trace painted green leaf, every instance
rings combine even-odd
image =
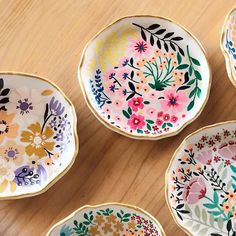
[[[139,129],[137,129],[137,133],[142,134],[143,134],[143,131]]]
[[[232,165],[230,167],[233,172],[236,173],[236,167]]]
[[[205,209],[203,207],[202,212],[202,217],[203,221],[205,221],[206,223],[207,219],[207,213]]]
[[[196,88],[194,88],[189,95],[189,99],[190,98],[194,96],[196,92]]]
[[[147,84],[153,89],[155,89],[155,84],[149,83]]]
[[[188,227],[191,227],[193,225],[193,221],[188,221],[184,224]]]
[[[232,176],[232,178],[235,182],[236,180],[236,176]]]
[[[145,103],[146,105],[151,103],[148,101],[144,101],[144,105]]]
[[[191,101],[188,106],[187,109],[187,111],[190,111],[194,106],[194,101]]]
[[[197,88],[197,95],[200,99],[201,95],[201,89],[199,88]]]
[[[196,59],[192,57],[190,57],[192,62],[196,65],[199,66],[200,66],[200,62]]]
[[[174,126],[170,123],[167,123],[167,126],[172,127]]]
[[[214,209],[216,206],[214,204],[206,203],[207,204],[203,204],[203,206],[209,209]]]
[[[204,228],[200,230],[198,234],[199,236],[203,236],[208,235],[206,233],[208,232],[209,228]]]
[[[217,221],[217,224],[220,229],[224,228],[223,227],[223,220],[220,216]]]
[[[189,75],[192,76],[193,71],[192,66],[189,66]]]
[[[192,212],[189,206],[186,204],[185,207],[185,211],[186,209],[189,213],[190,218],[192,216]]]
[[[197,71],[194,72],[194,73],[196,77],[198,80],[202,80],[201,74]]]
[[[178,70],[180,70],[188,68],[190,66],[187,64],[182,64],[177,67],[175,68]]]
[[[177,54],[177,59],[179,65],[182,61],[182,58],[179,52]]]
[[[162,126],[163,130],[166,126],[166,123],[165,122]]]
[[[146,122],[150,124],[154,124],[154,121],[150,120],[146,120]]]
[[[128,111],[128,112],[131,116],[132,113],[132,110],[129,106]]]
[[[194,84],[195,80],[196,79],[194,79],[190,80],[187,84],[187,85],[191,85]]]
[[[127,111],[123,110],[122,111],[123,115],[127,118],[129,119],[130,117],[129,113]]]
[[[219,200],[219,198],[217,192],[215,190],[213,198],[216,206],[217,204],[218,206]]]
[[[151,128],[150,124],[147,123],[147,129],[151,131],[152,128]]]
[[[199,206],[196,206],[194,211],[197,217],[200,218],[200,211]]]
[[[236,184],[232,184],[233,189],[236,190]]]
[[[211,215],[217,216],[221,215],[221,212],[219,211],[208,211],[208,213],[213,214]]]

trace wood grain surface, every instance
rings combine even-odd
[[[75,105],[78,117],[78,132],[80,140],[80,150],[76,161],[71,169],[67,174],[45,193],[35,197],[18,200],[0,201],[0,236],[7,236],[23,235],[25,236],[44,235],[52,225],[85,204],[95,204],[114,201],[136,205],[148,211],[159,220],[168,236],[176,236],[185,235],[181,229],[175,224],[165,202],[164,186],[165,182],[164,175],[170,159],[174,152],[185,136],[203,126],[217,122],[231,120],[236,118],[236,90],[227,78],[224,59],[219,46],[222,25],[226,15],[236,2],[232,0],[114,0],[20,0],[16,1],[2,0],[0,4],[0,70],[9,71],[16,71],[36,74],[47,78],[56,83],[65,92]],[[109,130],[102,125],[95,118],[86,106],[77,79],[77,68],[83,47],[99,30],[120,17],[134,14],[148,14],[168,17],[180,23],[194,34],[200,41],[206,50],[213,74],[213,81],[209,101],[198,119],[182,131],[179,135],[159,141],[139,141],[130,139],[117,134]]]

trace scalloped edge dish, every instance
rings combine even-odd
[[[81,57],[78,69],[78,78],[82,92],[87,105],[96,118],[105,126],[111,130],[130,138],[146,140],[158,140],[167,137],[173,136],[179,133],[199,116],[207,103],[211,86],[212,75],[205,51],[197,38],[181,25],[170,19],[163,17],[148,15],[134,15],[120,18],[98,32],[85,46]],[[117,47],[116,50],[120,53],[115,56],[119,58],[110,64],[115,67],[107,71],[104,68],[104,75],[96,66],[107,68],[107,63],[102,63],[106,59],[100,58],[99,53],[94,51],[98,47],[104,44],[104,40],[109,38],[111,33],[118,32],[117,28],[122,29],[122,24],[127,23],[126,21],[131,22],[136,27],[140,28],[140,32],[131,26],[125,29],[126,35],[128,30],[135,33],[128,34],[122,41],[127,40],[124,44],[122,53]],[[149,57],[145,54],[139,55],[135,59],[131,56],[130,61],[125,65],[114,66],[120,58],[120,54],[124,55],[134,42],[134,36],[140,38],[135,44],[134,48],[141,43],[147,43],[147,47],[150,52]],[[147,34],[165,33],[165,30],[161,29],[153,33],[163,23],[164,27],[169,27],[173,32],[166,33],[164,37],[173,37],[169,40],[177,40],[177,44],[170,43],[167,47],[165,42],[159,43],[154,41],[154,36],[150,38],[150,42],[147,42],[147,36],[143,35],[143,29],[147,30]],[[99,101],[92,94],[94,89],[100,93],[104,93],[103,100]],[[146,71],[140,71],[144,68],[147,71],[146,62],[153,71],[151,79]],[[154,88],[152,83],[147,83],[150,79],[159,80]],[[192,57],[190,51],[195,49],[198,60]],[[117,78],[107,73],[112,70],[116,70]],[[136,23],[136,21],[147,24],[152,24],[147,28]],[[126,65],[131,68],[129,72],[121,73]],[[97,89],[96,86],[104,82],[106,87]],[[179,40],[183,40],[185,36],[185,43],[181,42],[180,45],[184,47],[185,51],[179,46]],[[91,78],[95,76],[95,80],[101,82],[94,84]],[[109,88],[113,91],[112,95],[107,96]],[[125,75],[123,82],[116,81]],[[143,66],[141,61],[135,60],[140,58],[145,61]],[[204,80],[204,84],[198,85],[200,80]],[[138,93],[140,86],[144,94]],[[174,37],[176,32],[182,37]],[[154,20],[160,21],[160,24],[156,24]],[[114,91],[117,91],[117,95],[113,96]],[[101,76],[104,76],[104,81],[101,80]],[[151,59],[147,59],[154,53]],[[156,100],[160,101],[157,106]],[[199,66],[201,72],[197,71]],[[192,88],[191,92],[186,90]],[[149,32],[149,27],[153,32]],[[136,55],[136,51],[131,55]],[[104,57],[103,53],[100,57]],[[167,77],[171,74],[171,78]],[[167,82],[164,80],[168,78]],[[112,86],[109,85],[113,82]],[[157,73],[157,79],[155,73]]]
[[[236,120],[222,122],[203,127],[192,133],[185,138],[178,147],[171,159],[165,174],[165,196],[167,204],[172,216],[176,223],[183,231],[189,235],[209,235],[207,234],[222,236],[233,235],[236,231],[236,222],[234,219],[234,214],[236,217],[236,183],[236,179],[233,175],[236,171],[234,164],[236,145]]]
[[[228,78],[235,87],[236,87],[236,66],[235,68],[235,72],[233,72],[231,62],[232,59],[229,54],[225,45],[226,36],[226,32],[228,28],[229,20],[231,16],[232,15],[234,14],[236,18],[236,8],[233,8],[227,15],[225,18],[224,23],[222,29],[221,35],[220,44],[221,51],[224,57],[226,67]],[[236,65],[236,58],[235,59],[235,67]],[[236,50],[236,46],[235,45],[234,50]],[[235,52],[235,57],[236,57],[236,53]],[[236,43],[236,40],[235,41]]]
[[[121,203],[112,202],[110,203],[106,203],[95,205],[86,205],[78,209],[68,216],[62,220],[53,225],[48,232],[46,236],[56,235],[60,235],[58,234],[61,230],[65,230],[71,233],[70,235],[76,234],[73,230],[69,224],[75,224],[74,228],[75,227],[79,227],[80,223],[76,218],[78,215],[78,220],[82,213],[85,218],[81,220],[85,221],[87,218],[92,219],[91,221],[95,220],[99,226],[103,221],[104,225],[107,219],[109,223],[111,225],[116,223],[116,221],[116,218],[121,221],[117,221],[120,225],[115,226],[118,235],[120,235],[117,226],[122,231],[124,230],[122,225],[122,221],[125,222],[132,220],[135,225],[135,221],[143,222],[142,224],[148,224],[143,221],[149,220],[148,226],[145,227],[151,227],[156,226],[156,230],[158,230],[158,235],[165,236],[166,235],[161,225],[158,220],[146,211],[138,207],[129,204],[125,204]],[[117,207],[117,215],[113,214],[113,213]],[[132,211],[130,212],[125,212],[124,213],[125,209]],[[94,217],[93,210],[95,211],[96,217]],[[136,215],[138,211],[142,215]],[[99,231],[104,230],[101,226]],[[110,235],[108,231],[105,235]],[[56,228],[60,226],[59,230]],[[137,228],[130,228],[135,230]],[[58,232],[53,233],[54,230]],[[98,236],[100,234],[96,231]],[[129,215],[133,213],[133,216]],[[73,223],[69,222],[73,220]],[[88,224],[85,224],[85,228]],[[109,217],[112,219],[108,219]],[[99,219],[104,218],[106,219]],[[68,223],[68,225],[65,224]],[[142,231],[141,236],[143,232]],[[96,228],[96,223],[95,226]],[[141,228],[140,231],[141,233]]]
[[[0,141],[4,143],[0,147],[0,151],[2,156],[1,163],[1,167],[6,169],[5,177],[1,183],[1,193],[0,200],[16,199],[34,196],[45,192],[57,182],[62,177],[67,173],[72,166],[78,154],[79,148],[79,142],[77,132],[77,118],[74,106],[62,90],[56,85],[48,79],[33,74],[10,71],[0,71],[1,85],[1,96],[6,96],[2,98],[3,103],[0,111],[2,115],[9,122],[7,127],[11,128],[15,135],[6,132]],[[73,148],[70,159],[64,165],[57,160],[65,149],[59,150],[53,148],[60,148],[61,144],[56,146],[55,142],[61,140],[57,135],[57,131],[64,132],[68,132],[68,140],[65,142],[71,142]],[[16,77],[15,79],[29,80],[26,87],[24,82],[24,86],[17,88],[5,88],[5,83],[10,77]],[[46,122],[53,120],[57,128],[55,132],[53,127]],[[66,125],[58,129],[61,120],[65,120]],[[34,118],[38,117],[44,119],[42,125]],[[26,96],[34,100],[34,104],[30,103],[26,100]],[[54,167],[58,169],[53,173],[51,167],[54,164],[59,164]],[[65,104],[63,104],[56,98],[60,96],[63,100]],[[25,187],[16,192],[18,185]],[[47,180],[47,171],[51,173],[51,177]],[[41,178],[45,182],[40,186],[35,186],[40,184]],[[15,156],[13,159],[11,150],[14,150]],[[6,109],[15,110],[10,114]],[[33,187],[29,190],[25,189],[26,187],[30,188],[31,183]],[[28,117],[22,120],[23,115]],[[36,141],[41,143],[36,145]],[[10,174],[13,171],[14,176]],[[4,194],[5,190],[9,191]],[[46,167],[50,168],[46,171]],[[36,85],[33,84],[37,81]],[[37,88],[37,82],[39,85]],[[7,98],[9,92],[9,98]]]

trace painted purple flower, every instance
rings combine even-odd
[[[37,170],[27,165],[25,165],[15,170],[15,176],[14,181],[17,185],[22,186],[28,186],[36,184],[40,184],[41,182],[46,180],[47,176],[46,177],[46,172],[45,168],[41,165],[38,165],[38,166]]]
[[[56,100],[54,96],[53,96],[50,102],[49,106],[51,111],[54,116],[58,116],[62,115],[63,111],[64,113],[65,107],[57,100]]]
[[[64,140],[64,136],[62,132],[58,133],[56,136],[56,140],[59,141],[63,141]]]
[[[52,129],[56,128],[57,127],[57,123],[56,119],[55,119],[51,120],[51,122],[49,124]],[[55,118],[56,118],[56,117],[55,116]]]

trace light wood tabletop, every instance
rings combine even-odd
[[[121,202],[138,206],[146,210],[158,219],[162,225],[167,235],[186,235],[174,222],[165,202],[165,171],[174,152],[184,138],[192,132],[204,126],[218,122],[236,119],[236,101],[235,96],[236,90],[230,82],[227,77],[224,59],[220,49],[220,39],[222,26],[226,15],[234,5],[235,0],[142,0],[135,0],[131,1],[123,0],[41,0],[37,1],[29,0],[1,0],[0,5],[0,70],[30,73],[45,77],[54,82],[62,89],[75,105],[78,118],[78,133],[80,141],[80,151],[74,164],[68,173],[46,192],[37,196],[18,200],[0,201],[0,236],[6,236],[25,235],[23,236],[45,235],[51,226],[78,208],[86,204],[97,204],[107,202]],[[134,14],[148,14],[168,17],[181,24],[199,39],[207,53],[213,76],[212,85],[209,100],[201,115],[178,135],[173,137],[157,141],[143,141],[133,140],[115,133],[104,127],[94,116],[87,107],[81,93],[77,78],[77,69],[82,51],[87,41],[91,39],[99,30],[120,17]]]

